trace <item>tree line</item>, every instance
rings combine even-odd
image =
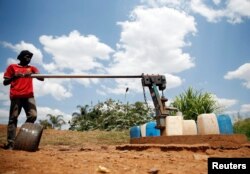
[[[77,107],[79,111],[72,114],[72,118],[69,122],[69,130],[83,131],[99,129],[108,131],[113,130],[124,130],[136,125],[140,125],[150,121],[154,120],[154,112],[155,112],[153,108],[148,108],[146,104],[142,102],[136,102],[131,104],[127,103],[125,104],[119,101],[109,99],[93,106],[85,105],[78,105]],[[211,93],[196,90],[190,87],[188,89],[175,98],[171,104],[171,106],[175,107],[183,113],[184,119],[190,119],[197,120],[198,115],[205,113],[218,113],[223,111],[223,107],[219,106],[217,102]],[[61,129],[62,124],[66,124],[64,120],[62,115],[55,115],[47,114],[48,120],[39,120],[40,124],[44,126],[44,128]],[[244,133],[250,138],[250,119],[245,120],[240,120],[234,124],[234,129],[235,133]]]

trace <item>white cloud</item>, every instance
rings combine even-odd
[[[100,69],[104,69],[103,65],[98,61],[103,60],[109,60],[109,54],[113,52],[112,48],[105,44],[100,42],[96,36],[92,35],[85,36],[81,35],[78,31],[73,31],[67,36],[63,35],[58,37],[44,35],[40,37],[40,41],[43,45],[45,51],[53,56],[53,62],[43,66],[45,69],[50,72],[60,71],[67,70],[74,73],[79,72],[86,72],[91,70]]]
[[[183,80],[180,78],[180,77],[169,74],[165,74],[165,75],[167,82],[167,87],[165,88],[169,89],[177,87],[181,85]]]
[[[72,96],[70,83],[65,83],[70,80],[66,79],[62,80],[60,79],[45,79],[45,81],[40,81],[36,79],[33,79],[34,89],[35,96],[40,97],[46,95],[50,95],[56,99],[56,100],[60,100],[71,97]],[[9,105],[9,90],[10,86],[4,86],[3,83],[3,78],[1,78],[0,79],[0,102],[2,102],[4,106],[5,105]],[[4,72],[2,72],[1,71],[0,76],[3,77]]]
[[[47,107],[39,107],[38,105],[37,109],[38,117],[36,122],[38,123],[40,119],[41,120],[48,119],[47,114],[58,115],[63,115],[63,118],[66,123],[68,123],[68,121],[72,119],[71,114],[68,114],[58,109],[55,109]],[[6,124],[8,123],[9,115],[9,108],[6,109],[2,106],[1,105],[0,112],[0,124]],[[20,126],[25,122],[26,118],[25,112],[22,109],[22,113],[21,111],[19,118],[18,126]],[[69,125],[67,124],[65,125],[64,125],[62,129],[68,129],[69,127]],[[6,103],[8,99],[8,106],[8,108],[10,104],[9,101],[9,97],[7,100],[5,97],[4,101],[6,101]],[[0,103],[2,99],[3,100],[3,98],[1,98]],[[1,92],[0,94],[1,96]]]
[[[173,6],[179,6],[181,4],[181,0],[141,0],[142,3],[146,3],[148,5],[152,7],[157,7],[166,5]]]
[[[141,81],[138,79],[131,80],[129,79],[117,79],[115,83],[110,87],[103,85],[99,86],[101,87],[98,91],[98,93],[102,95],[113,94],[119,95],[120,93],[121,95],[125,94],[126,88],[128,87],[130,92],[131,91],[137,92],[141,91],[142,87],[141,86]]]
[[[233,116],[231,117],[235,117],[235,115],[238,115],[236,114],[240,112],[237,110],[227,110],[222,112],[225,114],[227,114]]]
[[[0,124],[6,124],[4,125],[8,124],[9,115],[9,111],[4,109],[0,108]]]
[[[42,62],[43,58],[42,52],[31,44],[23,42],[15,45],[7,43],[4,43],[6,47],[18,52],[23,49],[28,49],[32,51],[36,57],[40,57],[37,62],[49,73],[62,74],[66,72],[69,74],[83,74],[97,72],[116,74],[139,74],[143,73],[156,74],[165,74],[167,77],[167,88],[173,88],[181,85],[182,81],[179,77],[173,74],[178,73],[193,67],[194,63],[190,55],[182,52],[182,48],[190,44],[185,41],[185,37],[189,34],[193,34],[196,32],[195,21],[193,17],[189,16],[185,13],[165,7],[148,9],[139,7],[133,11],[130,21],[120,22],[122,29],[121,37],[117,51],[114,55],[113,62],[106,68],[103,62],[110,60],[110,54],[115,51],[104,43],[101,43],[97,37],[92,35],[84,36],[77,31],[70,32],[69,35],[57,36],[51,36],[43,35],[39,39],[46,52],[52,55],[51,61]],[[63,79],[59,80],[45,79],[45,83],[35,80],[34,84],[35,96],[52,95],[55,99],[60,100],[71,97],[71,80]],[[142,90],[140,80],[137,81],[125,79],[118,79],[116,87],[110,89],[106,86],[107,93],[123,94],[124,88],[129,86],[131,90],[138,92]],[[92,83],[97,84],[99,80],[79,79],[73,80],[86,86]],[[11,58],[9,62],[16,63],[16,59]],[[176,4],[175,1],[169,1],[166,3]],[[98,93],[105,94],[99,90]]]
[[[219,98],[215,95],[213,95],[214,99],[218,102],[219,106],[222,107],[222,108],[227,110],[229,108],[233,106],[238,103],[238,100],[234,99]]]
[[[41,82],[37,80],[34,80],[34,91],[36,96],[41,96],[49,94],[53,96],[54,98],[58,100],[72,96],[71,95],[71,93],[60,84],[62,82],[56,82],[51,79],[49,80],[45,80],[45,82]],[[7,86],[3,86],[3,79],[4,78],[0,78],[0,100],[1,104],[0,113],[0,123],[3,124],[7,124],[8,120],[9,113],[8,109],[4,109],[4,106],[10,106],[9,93],[9,85]],[[38,119],[47,119],[44,117],[48,114],[61,115],[65,115],[65,120],[67,121],[71,118],[70,116],[57,109],[53,109],[46,107],[37,107],[39,115]],[[19,126],[25,122],[26,117],[24,112],[22,111],[20,116],[19,117]],[[3,77],[3,72],[1,72],[0,75],[1,76]]]
[[[108,87],[104,85],[101,86],[100,90],[98,90],[98,93],[102,95],[111,94],[121,95],[125,94],[125,91],[128,86],[130,92],[134,92],[141,93],[143,92],[143,88],[142,86],[141,79],[118,79],[114,81],[116,81],[116,85],[112,85],[112,87]],[[177,87],[181,85],[182,83],[182,81],[180,77],[169,74],[164,74],[166,78],[167,82],[166,88],[169,89]],[[148,90],[146,86],[145,89]],[[149,91],[145,91],[147,92]]]
[[[16,59],[12,58],[8,58],[7,61],[7,65],[14,64],[16,64],[20,62],[15,58]]]
[[[50,95],[56,99],[56,100],[60,100],[71,97],[72,95],[70,88],[70,86],[67,89],[65,86],[65,81],[67,81],[67,79],[62,80],[54,79],[45,79],[45,81],[39,81],[35,79],[34,80],[34,91],[35,95],[39,97],[39,96]],[[69,82],[68,85],[70,85],[71,84]]]
[[[192,0],[190,3],[190,7],[192,11],[206,17],[209,22],[218,22],[221,18],[225,18],[231,23],[238,23],[242,22],[244,17],[250,18],[250,1],[248,0],[227,0],[224,5],[226,6],[224,7],[216,8],[216,9],[212,7],[209,7],[204,0]],[[218,5],[222,2],[219,0],[213,0],[213,2],[217,5]]]
[[[1,76],[0,81],[0,102],[1,102],[3,106],[5,106],[9,105],[9,86],[4,86],[3,84],[3,80],[5,79],[1,78],[4,76],[4,72],[0,72],[0,78]]]
[[[9,114],[8,110],[2,109],[0,109],[0,119],[4,119],[3,118],[8,120],[9,116]]]
[[[209,22],[216,22],[222,17],[223,17],[225,12],[224,11],[219,9],[220,10],[216,10],[212,8],[210,8],[201,0],[192,0],[190,4],[190,8],[191,8],[193,12],[198,13],[203,16],[206,17]]]
[[[47,117],[47,114],[51,114],[57,116],[57,115],[61,115],[63,116],[63,120],[67,123],[71,120],[72,116],[71,115],[61,111],[62,110],[56,109],[55,109],[47,107],[37,107],[37,111],[38,115],[36,122],[37,123],[39,123],[39,120],[49,119],[49,117]],[[7,124],[8,122],[9,115],[9,111],[4,109],[0,109],[0,124]],[[23,110],[18,118],[18,126],[20,126],[25,123],[26,117],[25,112]],[[62,129],[68,129],[70,125],[66,124],[64,125],[63,125]]]
[[[209,22],[217,22],[221,20],[223,18],[227,19],[228,22],[233,23],[242,23],[244,18],[249,18],[250,16],[250,1],[248,0],[229,0],[225,1],[217,0],[212,0],[213,4],[212,3],[213,6],[210,5],[211,3],[205,0],[192,0],[188,1],[182,0],[141,0],[141,2],[146,4],[151,7],[161,7],[165,6],[177,9],[181,11],[183,10],[189,13],[193,12],[205,17]]]
[[[214,4],[219,5],[221,2],[221,0],[213,0]]]
[[[250,104],[243,104],[242,106],[241,104],[240,112],[245,113],[250,113]]]
[[[120,22],[118,23],[122,28],[121,38],[117,48],[117,52],[113,56],[113,61],[109,66],[107,70],[110,74],[137,74],[139,75],[143,73],[148,74],[168,74],[167,83],[168,81],[168,87],[175,87],[181,84],[181,79],[173,74],[181,72],[190,68],[194,67],[194,63],[190,55],[186,53],[183,53],[182,48],[188,45],[184,38],[189,34],[194,34],[196,31],[195,22],[194,18],[186,14],[170,8],[165,7],[159,8],[150,8],[138,7],[133,12],[129,21]],[[133,80],[118,80],[120,85],[122,81],[128,83],[131,88],[137,90],[142,87]],[[124,91],[124,85],[118,87],[114,92],[119,93],[120,90]]]
[[[250,89],[250,63],[246,63],[242,65],[239,68],[234,71],[229,71],[224,77],[224,78],[229,80],[234,79],[239,79],[244,80],[243,85],[244,86],[249,89]]]
[[[17,55],[23,50],[28,50],[33,53],[32,63],[42,65],[43,63],[43,57],[42,52],[33,45],[34,44],[23,42],[25,41],[21,41],[20,43],[14,45],[10,43],[6,42],[1,43],[6,47],[9,48],[15,52],[17,53]],[[8,64],[13,63],[17,63],[16,58],[9,58],[8,60]]]
[[[114,61],[109,70],[110,73],[128,74],[137,73],[146,73],[150,74],[157,73],[177,73],[195,66],[189,54],[182,52],[182,48],[187,45],[185,38],[188,34],[196,32],[195,22],[193,17],[187,15],[176,10],[164,7],[162,8],[153,8],[149,9],[138,7],[132,12],[132,20],[118,23],[121,25],[122,29],[121,37],[118,50],[114,55]]]
[[[98,89],[97,88],[96,93],[100,95],[105,96],[108,94],[102,90]]]
[[[37,107],[37,111],[38,115],[37,121],[47,119],[50,117],[47,117],[47,114],[58,115],[62,115],[64,120],[66,123],[70,120],[71,120],[72,117],[71,114],[68,114],[58,109],[55,109],[47,107]]]
[[[250,15],[250,1],[248,0],[229,0],[228,4],[227,9],[229,20],[230,21],[234,23],[235,22],[242,22],[242,18],[244,17],[248,17],[249,19]]]
[[[101,61],[105,61],[109,60],[109,54],[113,52],[111,48],[105,44],[101,43],[98,38],[92,35],[86,36],[81,36],[78,31],[73,31],[67,36],[63,36],[57,37],[44,35],[40,37],[40,41],[43,45],[45,51],[53,56],[51,62],[47,63],[43,63],[43,56],[40,50],[33,45],[29,43],[22,41],[16,45],[5,42],[1,42],[5,47],[9,48],[18,54],[22,50],[27,49],[34,53],[34,56],[32,60],[32,63],[41,65],[44,69],[50,73],[60,74],[64,74],[66,70],[71,72],[66,74],[84,74],[89,73],[89,71],[101,72],[105,72],[105,69]],[[71,84],[72,80],[66,79],[45,79],[44,83],[34,79],[34,85],[35,95],[38,96],[50,95],[56,99],[61,100],[72,96],[71,89]],[[74,79],[74,81],[87,86],[91,83],[97,84],[99,80],[81,79]],[[13,63],[19,63],[15,58],[8,58],[8,64]],[[1,91],[0,90],[0,95],[3,95]]]

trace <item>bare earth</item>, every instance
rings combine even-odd
[[[207,173],[207,161],[208,157],[250,157],[250,149],[249,142],[236,148],[206,148],[209,146],[200,144],[192,145],[171,145],[169,146],[153,144],[147,145],[130,144],[128,139],[128,144],[112,145],[90,142],[83,143],[75,145],[46,145],[42,137],[41,143],[39,147],[39,151],[33,152],[17,151],[0,149],[0,173],[9,174],[23,173],[27,174],[40,173],[62,174],[60,173],[89,174],[107,173],[118,174],[137,174],[156,173],[160,174]],[[67,131],[50,131],[45,130],[43,136],[53,135],[55,137],[62,134],[66,134]],[[0,137],[2,142],[6,135],[6,127],[0,125]],[[177,148],[172,148],[176,146]]]

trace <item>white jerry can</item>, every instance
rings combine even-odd
[[[198,134],[201,135],[216,134],[220,134],[217,118],[215,114],[214,113],[210,113],[208,114],[202,114],[198,116],[197,120]]]
[[[197,126],[195,120],[183,120],[183,135],[197,135]]]
[[[165,120],[166,120],[165,134],[168,136],[179,135],[183,135],[183,116],[167,116]]]

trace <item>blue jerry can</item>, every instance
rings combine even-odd
[[[130,128],[130,138],[140,138],[141,137],[140,128],[139,126],[134,126]]]
[[[219,115],[218,114],[217,119],[218,123],[220,132],[220,134],[233,134],[233,126],[231,121],[231,117],[230,119],[229,115],[223,114]]]
[[[160,129],[157,129],[156,126],[156,122],[155,121],[151,121],[151,122],[146,123],[146,137],[149,136],[160,136]]]

